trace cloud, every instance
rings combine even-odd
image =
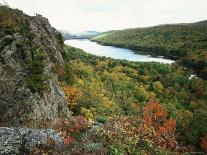
[[[58,29],[72,31],[76,31],[95,30],[102,31],[114,29],[122,29],[132,27],[137,27],[150,26],[160,24],[168,23],[191,22],[207,19],[207,0],[34,0],[30,1],[26,0],[8,0],[9,5],[12,7],[21,9],[28,14],[33,15],[36,13],[42,14],[48,18],[54,27]]]

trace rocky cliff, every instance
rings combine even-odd
[[[59,88],[57,75],[53,71],[53,66],[57,64],[64,67],[64,62],[62,56],[64,52],[62,35],[51,26],[47,19],[39,15],[32,17],[25,15],[22,11],[14,10],[4,6],[1,6],[0,11],[0,108],[0,124],[6,126],[22,126],[37,127],[50,126],[57,117],[66,117],[71,116],[64,97],[64,92]]]

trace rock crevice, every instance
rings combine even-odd
[[[64,61],[62,57],[62,53],[64,53],[63,42],[62,37],[59,32],[52,27],[47,19],[39,15],[32,17],[28,17],[28,28],[26,28],[30,30],[30,36],[27,34],[25,35],[19,32],[7,34],[4,29],[1,29],[0,44],[0,114],[0,123],[9,126],[19,126],[42,127],[44,121],[49,127],[53,123],[53,119],[54,120],[60,117],[69,117],[70,113],[65,100],[64,93],[59,86],[58,81],[57,75],[53,73],[52,69],[55,64],[63,66],[64,65]],[[43,51],[46,56],[44,63],[44,74],[48,77],[45,82],[47,85],[47,89],[40,92],[34,92],[29,89],[27,83],[27,79],[30,71],[28,65],[32,59],[34,51],[33,47],[38,47]]]

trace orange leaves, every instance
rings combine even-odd
[[[174,132],[176,128],[176,121],[171,119],[169,120],[165,122],[164,121],[164,126],[168,132]]]
[[[159,110],[155,112],[155,116],[157,116],[159,118],[165,118],[166,116],[166,112],[162,109]]]
[[[83,95],[82,91],[78,88],[67,85],[63,85],[62,88],[65,93],[66,99],[68,102],[69,107],[72,109],[76,106],[81,99],[82,99]]]
[[[176,121],[172,119],[168,119],[166,110],[156,101],[153,101],[144,107],[143,115],[144,123],[147,127],[142,129],[143,134],[145,133],[149,133],[152,135],[149,137],[144,137],[152,141],[157,145],[159,145],[163,148],[169,148],[173,150],[176,149],[177,145],[176,139],[175,136],[176,125]]]
[[[68,87],[63,87],[63,89],[67,98],[69,103],[73,103],[79,101],[82,96],[82,92],[78,88],[74,87],[66,86]]]
[[[152,122],[152,117],[148,116],[145,116],[144,119],[146,125],[148,126],[152,125],[153,121]]]
[[[152,125],[157,123],[166,119],[167,115],[166,111],[165,110],[157,101],[153,101],[151,102],[146,106],[144,107],[143,116],[144,120],[147,126],[148,125]]]
[[[166,131],[167,131],[165,127],[160,127],[158,133],[161,135],[166,133]]]
[[[176,121],[172,119],[168,119],[168,115],[166,111],[158,102],[154,101],[152,102],[151,102],[143,108],[143,117],[139,117],[135,119],[130,117],[115,117],[109,120],[103,127],[103,134],[107,140],[107,143],[114,144],[120,143],[129,145],[130,146],[134,149],[134,148],[138,149],[143,148],[150,149],[153,145],[165,149],[177,151],[179,150],[178,143],[176,140],[175,132],[176,126]]]

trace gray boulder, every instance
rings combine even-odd
[[[19,128],[14,128],[0,127],[0,154],[2,155],[21,154],[29,153],[30,152],[35,148],[39,146],[46,147],[47,147],[50,140],[54,141],[55,147],[60,150],[63,148],[64,144],[63,138],[60,135],[60,134],[51,129],[39,129]]]

